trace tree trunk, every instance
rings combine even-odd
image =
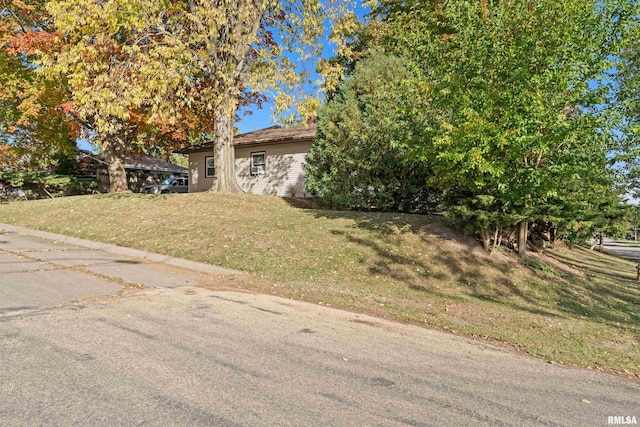
[[[499,229],[496,229],[494,233],[493,244],[490,251],[490,255],[494,255],[493,254],[497,248],[498,244],[498,237]]]
[[[546,222],[542,225],[540,234],[542,241],[542,248],[543,250],[552,245],[551,241],[552,229],[553,228],[551,224],[547,222]]]
[[[523,220],[518,223],[518,255],[521,257],[526,257],[527,232],[528,230],[528,221]]]
[[[603,253],[603,232],[600,232],[599,235],[599,252]]]
[[[546,249],[549,245],[550,239],[550,233],[548,232],[546,232],[542,234],[542,238],[541,247],[542,250]]]
[[[550,241],[550,246],[552,249],[555,248],[556,234],[556,228],[552,226],[550,229],[549,233]]]
[[[490,242],[488,233],[483,229],[481,229],[480,232],[480,236],[482,241],[483,247],[486,252],[490,252]]]
[[[125,138],[120,135],[112,135],[104,139],[103,147],[109,176],[109,193],[116,193],[129,192],[129,191],[125,167],[126,151],[127,146]]]
[[[217,116],[215,124],[214,147],[214,161],[215,171],[214,182],[211,191],[222,193],[241,193],[243,192],[237,183],[235,171],[235,154],[233,144],[233,122],[232,117],[223,113]]]

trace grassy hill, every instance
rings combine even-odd
[[[526,266],[509,253],[485,254],[476,241],[450,230],[438,218],[405,214],[338,212],[300,208],[281,198],[247,195],[200,194],[161,196],[133,195],[71,197],[0,205],[0,222],[8,223],[156,252],[237,269],[251,273],[246,277],[221,279],[221,285],[279,295],[440,329],[508,344],[528,353],[557,362],[640,376],[640,286],[635,280],[635,264],[582,249],[559,248],[542,255],[533,255]]]

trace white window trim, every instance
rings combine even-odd
[[[254,176],[266,175],[266,166],[267,160],[265,151],[262,151],[258,152],[251,152],[250,155],[250,161],[251,175]],[[264,163],[262,164],[263,168],[262,172],[254,172],[254,155],[262,155],[264,159]]]
[[[214,168],[213,166],[214,171],[214,175],[209,175],[208,170],[208,159],[212,159],[215,157],[213,156],[205,156],[204,160],[205,168],[205,178],[213,178],[215,175],[215,160],[214,163]]]

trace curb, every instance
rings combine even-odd
[[[0,232],[9,232],[37,237],[69,244],[89,249],[102,251],[119,255],[143,259],[149,261],[166,264],[199,272],[217,275],[243,275],[247,273],[203,263],[135,249],[68,236],[47,232],[32,229],[23,227],[0,223]]]

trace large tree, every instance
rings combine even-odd
[[[412,87],[413,75],[404,65],[404,60],[373,51],[363,60],[359,62],[348,79],[341,83],[326,104],[320,108],[317,137],[307,159],[306,172],[306,184],[318,202],[333,208],[414,212],[424,212],[436,210],[439,193],[426,185],[431,173],[430,163],[414,159],[408,151],[407,145],[413,140],[420,140],[425,126],[423,114],[406,115],[407,107],[420,102],[421,87]]]
[[[630,34],[625,40],[623,51],[619,58],[616,75],[617,89],[616,105],[623,118],[621,129],[622,133],[621,143],[616,158],[623,166],[622,170],[628,186],[628,190],[633,193],[636,197],[640,197],[640,48],[638,44],[640,39],[640,5],[639,3],[631,14],[632,24]]]
[[[540,209],[556,195],[565,194],[566,182],[587,178],[591,174],[606,174],[606,154],[611,148],[613,121],[602,107],[609,89],[606,73],[611,69],[628,26],[628,9],[633,5],[632,1],[539,0],[483,1],[467,2],[431,1],[381,1],[373,12],[376,19],[369,34],[371,42],[404,59],[408,68],[416,70],[417,80],[427,93],[424,113],[429,116],[424,138],[418,147],[422,158],[434,162],[433,184],[442,188],[454,200],[462,201],[468,212],[479,209],[492,213],[481,217],[477,224],[479,233],[486,236],[495,228],[518,223],[518,253],[525,255],[529,221],[536,220]],[[576,153],[590,153],[592,160],[587,169],[574,161]],[[584,198],[597,187],[583,187]]]
[[[48,1],[47,8],[53,19],[56,31],[54,43],[39,50],[39,71],[44,76],[66,82],[69,97],[64,106],[65,112],[79,122],[85,131],[104,152],[108,167],[111,192],[129,191],[124,166],[127,153],[138,151],[144,146],[171,146],[187,139],[191,126],[188,113],[173,114],[180,106],[175,101],[175,88],[183,77],[172,63],[176,59],[168,54],[161,33],[162,16],[166,13],[167,5],[161,2],[141,1],[110,1],[104,2],[82,1]]]
[[[9,167],[38,168],[49,164],[57,157],[73,153],[75,149],[75,140],[79,133],[79,129],[75,122],[66,115],[61,106],[67,99],[68,94],[60,81],[45,78],[37,72],[33,65],[33,61],[38,50],[52,44],[54,37],[51,18],[44,8],[45,1],[40,0],[6,0],[1,3],[0,40],[0,133],[1,152],[0,168],[4,169]]]
[[[126,189],[123,162],[126,151],[137,144],[156,144],[174,139],[184,139],[192,132],[211,132],[214,136],[214,155],[216,163],[215,190],[223,192],[238,191],[234,173],[233,120],[239,104],[271,89],[277,112],[285,110],[294,100],[291,88],[299,86],[308,75],[300,71],[291,55],[304,59],[322,49],[317,42],[325,30],[325,20],[344,10],[342,1],[330,1],[332,16],[318,0],[288,1],[258,0],[219,1],[189,0],[185,1],[115,0],[100,2],[89,0],[53,0],[47,7],[54,19],[61,48],[54,52],[43,52],[41,64],[44,74],[68,77],[72,95],[72,112],[94,132],[107,157],[113,192]],[[303,114],[318,102],[298,98]],[[354,22],[348,14],[340,22]]]

